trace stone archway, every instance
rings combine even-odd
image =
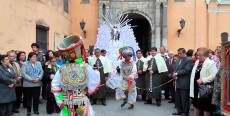
[[[145,53],[152,47],[152,43],[154,43],[154,39],[153,38],[154,36],[152,32],[154,32],[154,28],[153,21],[147,14],[141,11],[133,9],[130,9],[125,11],[120,11],[124,14],[127,14],[129,19],[133,19],[132,20],[130,23],[133,27],[135,38],[136,36],[136,40],[138,43],[140,48],[144,54],[145,55],[146,55]]]
[[[129,10],[125,10],[119,11],[125,14],[128,14],[133,13],[141,15],[147,19],[150,24],[152,32],[153,31],[154,31],[155,26],[153,20],[152,19],[148,14],[137,9],[127,9]]]

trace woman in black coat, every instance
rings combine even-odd
[[[5,55],[0,55],[0,116],[11,116],[13,104],[13,100],[14,102],[16,99],[16,95],[14,85],[16,84],[17,80],[15,75],[13,69],[9,67],[10,62],[9,61],[8,57]]]
[[[56,64],[56,60],[55,58],[51,58],[50,60],[50,64],[45,68],[44,78],[43,78],[46,84],[47,84],[46,87],[45,93],[47,98],[47,100],[46,109],[48,114],[52,114],[54,111],[55,110],[58,114],[60,111],[60,110],[57,104],[56,103],[54,96],[54,95],[51,91],[51,85],[52,79],[53,79],[55,74],[59,69],[59,68]]]

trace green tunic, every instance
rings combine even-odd
[[[142,74],[138,74],[138,78],[136,80],[136,86],[139,88],[146,88],[145,81],[145,72],[143,72],[144,64],[144,62],[140,60],[138,60],[136,64],[137,68],[137,71],[141,70],[142,72]],[[145,94],[145,91],[140,89],[137,90],[138,95],[140,95],[141,93],[141,95]]]
[[[100,86],[99,88],[92,96],[93,99],[105,99],[106,97],[106,87],[107,86],[102,84],[105,84],[106,83],[105,79],[106,75],[104,72],[103,66],[100,60],[98,58],[95,63],[99,69],[100,75],[100,84],[102,85],[104,86]]]
[[[151,67],[151,60],[153,60],[152,68],[154,73],[152,75],[152,87],[156,87],[162,84],[163,79],[163,75],[162,73],[158,73],[157,65],[155,60],[153,57],[152,59],[148,61],[148,67],[147,69]],[[149,90],[150,84],[150,75],[149,71],[147,71],[146,78],[146,87],[148,98],[162,99],[161,98],[161,87],[153,89],[151,93]]]

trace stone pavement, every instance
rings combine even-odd
[[[155,106],[157,105],[144,105],[144,102],[140,101],[137,101],[136,105],[135,103],[135,108],[132,110],[128,110],[128,104],[122,108],[120,107],[120,103],[122,102],[116,101],[114,97],[109,97],[107,101],[107,106],[102,106],[100,102],[99,101],[97,105],[93,105],[93,107],[96,113],[96,116],[172,116],[172,113],[176,111],[174,108],[174,105],[172,104],[166,103],[169,101],[167,100],[162,100],[162,106],[160,107]],[[39,108],[40,116],[59,116],[59,114],[55,113],[51,115],[48,115],[46,112],[46,108],[45,101],[42,102],[44,103],[39,105],[40,109]],[[26,116],[26,109],[22,108],[20,108],[20,112],[21,111],[19,114],[15,114],[12,116]],[[190,116],[194,115],[193,114],[193,110],[190,110]],[[37,116],[33,114],[33,112],[32,111],[32,116]]]

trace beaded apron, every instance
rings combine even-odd
[[[88,77],[85,63],[78,64],[74,63],[69,63],[71,64],[64,64],[61,68],[60,70],[62,75],[61,82],[61,86],[63,93],[64,100],[64,104],[68,105],[70,116],[76,116],[74,115],[78,112],[78,110],[83,109],[84,105],[88,103],[89,101],[86,95],[85,89],[87,86],[88,81]],[[81,109],[77,109],[77,111],[77,112],[75,112],[74,107],[76,105]],[[78,114],[79,116],[79,113]]]

